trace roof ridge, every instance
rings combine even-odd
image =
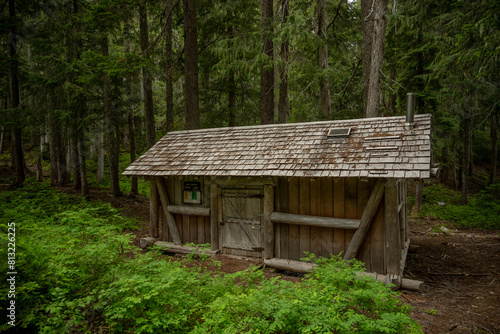
[[[239,130],[260,129],[264,128],[287,127],[306,126],[331,124],[348,122],[346,123],[365,121],[363,122],[372,121],[380,121],[381,119],[388,120],[395,120],[403,118],[403,119],[407,116],[401,116],[378,117],[368,118],[349,119],[341,120],[336,120],[318,121],[310,122],[288,123],[269,124],[261,125],[252,125],[229,127],[225,127],[209,128],[189,130],[172,131],[167,133],[167,135],[171,135],[186,134],[204,132],[227,131]],[[431,116],[431,114],[420,114],[415,116],[416,118],[420,118],[424,116]]]

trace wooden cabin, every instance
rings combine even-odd
[[[305,252],[327,257],[331,254],[342,254],[347,260],[355,257],[365,263],[367,271],[401,278],[409,245],[406,212],[406,179],[430,178],[431,147],[430,143],[431,115],[415,115],[413,124],[405,123],[405,117],[392,117],[224,128],[170,132],[125,170],[124,175],[146,177],[151,182],[151,203],[150,236],[177,249],[186,244],[210,244],[212,252],[265,259],[266,263],[293,269]]]

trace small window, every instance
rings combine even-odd
[[[351,128],[339,128],[337,129],[330,129],[327,136],[327,139],[346,138],[348,138],[349,137],[351,132]]]

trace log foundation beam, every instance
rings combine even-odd
[[[424,287],[424,282],[416,280],[402,278],[398,275],[382,275],[374,273],[364,272],[359,272],[360,276],[368,276],[387,284],[394,284],[398,288],[415,291],[419,291]],[[282,259],[272,258],[274,259],[265,259],[264,264],[270,267],[278,269],[298,272],[305,273],[310,273],[316,266],[316,264],[305,262]],[[393,282],[400,282],[401,283],[395,284]]]

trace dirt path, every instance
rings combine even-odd
[[[418,219],[410,219],[410,236],[411,244],[417,247],[415,251],[409,253],[405,270],[405,276],[421,280],[427,284],[423,292],[403,291],[402,300],[414,307],[413,316],[420,324],[426,333],[500,333],[500,240],[499,231],[477,230],[458,230],[450,229],[450,235],[438,231],[443,221]],[[451,223],[444,222],[449,227]]]

